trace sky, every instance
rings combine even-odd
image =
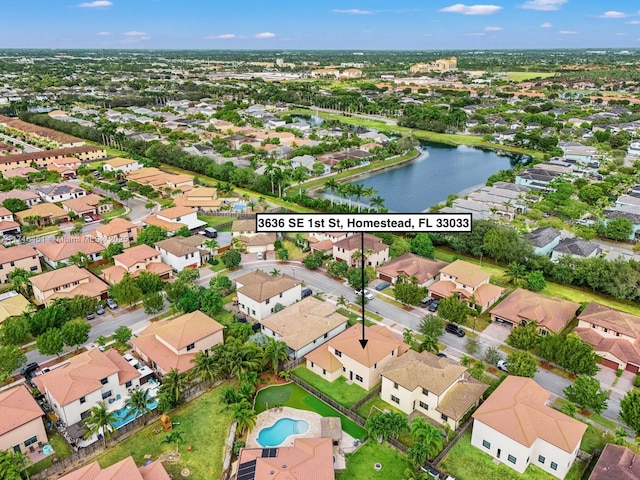
[[[110,48],[161,49],[257,49],[280,50],[311,49],[412,50],[542,48],[640,48],[640,2],[636,0],[482,0],[478,3],[456,3],[460,0],[252,0],[0,0],[0,48]]]

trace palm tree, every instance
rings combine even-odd
[[[373,414],[368,417],[365,423],[365,428],[370,436],[378,439],[378,443],[382,443],[383,440],[391,435],[392,429],[390,424],[385,413],[379,412]]]
[[[183,441],[182,434],[178,431],[174,430],[166,436],[160,443],[174,443],[175,441],[176,447],[176,448],[175,452],[178,453],[179,442]]]
[[[18,452],[6,450],[7,451],[0,451],[0,477],[4,480],[22,480],[23,476],[29,464],[29,458],[25,453],[18,451]],[[28,473],[25,477],[28,478]]]
[[[412,423],[410,427],[411,434],[414,441],[414,445],[422,444],[429,458],[433,458],[443,447],[442,435],[442,431],[424,420],[423,418],[417,417]],[[417,463],[421,464],[424,463],[424,459]]]
[[[412,447],[408,448],[407,452],[407,456],[410,461],[417,467],[423,465],[429,455],[429,449],[427,445],[421,442],[416,442]]]
[[[355,196],[355,200],[357,204],[358,208],[358,212],[360,212],[361,208],[360,200],[363,195],[365,186],[355,183],[357,184],[352,184],[351,194]]]
[[[183,393],[188,386],[188,382],[186,376],[178,371],[177,369],[173,369],[163,376],[162,381],[161,390],[167,392],[173,403],[177,405],[181,403]]]
[[[345,306],[349,303],[344,295],[340,295],[337,300],[337,304],[340,306]]]
[[[75,254],[70,256],[68,260],[70,264],[75,265],[82,268],[87,267],[90,262],[90,260],[88,256],[83,252],[79,252]]]
[[[245,399],[243,399],[239,402],[231,405],[232,415],[231,414],[232,419],[236,421],[241,435],[244,433],[245,428],[249,430],[253,429],[255,427],[257,416],[255,410],[251,406],[251,404]]]
[[[325,189],[329,189],[331,193],[331,206],[333,206],[334,202],[334,195],[337,188],[338,188],[338,183],[332,178],[325,181],[324,186]]]
[[[266,363],[271,363],[272,369],[274,374],[277,374],[278,372],[280,361],[284,361],[288,359],[288,347],[284,342],[276,341],[270,338],[268,342],[263,349],[263,361]]]
[[[274,277],[278,277],[280,275],[280,271],[276,268],[274,268],[270,273],[271,276]]]
[[[16,268],[9,273],[8,277],[10,281],[12,288],[18,291],[27,297],[31,296],[31,284],[28,279],[32,276],[31,272],[21,268]]]
[[[151,411],[150,405],[155,401],[148,395],[148,390],[133,390],[131,393],[129,398],[124,402],[124,406],[129,408],[129,413],[127,418],[133,416],[135,419],[139,416],[144,416]],[[147,422],[146,416],[144,419],[144,426]]]
[[[115,412],[108,412],[103,400],[95,406],[90,408],[88,417],[84,419],[84,423],[87,430],[86,436],[89,437],[93,435],[102,433],[103,437],[103,445],[105,449],[107,448],[106,441],[107,436],[109,436],[116,430],[115,426],[117,422],[117,417]]]
[[[209,384],[213,384],[219,375],[220,369],[215,357],[207,355],[204,351],[199,351],[191,362],[195,365],[190,372],[191,378],[199,377],[201,381],[207,382]]]
[[[517,287],[519,287],[526,275],[526,266],[515,262],[511,262],[508,267],[505,273],[508,282],[513,284]]]
[[[213,239],[209,239],[204,242],[204,245],[209,249],[212,254],[216,253],[215,252],[219,247],[220,246],[217,240]]]
[[[485,363],[479,360],[478,360],[468,369],[468,373],[473,377],[477,379],[480,379],[484,373],[486,371],[487,367]]]
[[[384,207],[385,200],[381,197],[377,196],[370,198],[370,204],[376,208],[376,211],[380,212]]]

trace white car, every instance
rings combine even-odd
[[[507,373],[508,373],[508,365],[506,361],[504,360],[499,360],[496,365],[498,369],[499,369]]]
[[[84,216],[84,219],[85,223],[89,223],[93,221],[93,218],[90,216]]]
[[[366,289],[364,289],[364,295],[367,300],[373,300],[374,298],[373,294]],[[356,289],[355,291],[355,295],[358,296],[362,295],[362,290],[360,289]]]

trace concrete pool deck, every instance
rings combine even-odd
[[[257,437],[262,429],[272,426],[277,420],[288,417],[297,420],[305,420],[309,425],[309,429],[304,433],[291,435],[284,440],[278,447],[288,447],[293,446],[295,438],[320,438],[322,434],[321,425],[321,420],[322,416],[314,412],[282,406],[269,409],[259,414],[256,421],[256,425],[247,437],[246,443],[246,447],[251,448],[261,448],[257,441]],[[334,447],[334,467],[336,470],[345,469],[347,465],[343,454],[353,452],[356,447],[354,438],[342,430],[342,438],[338,445]]]

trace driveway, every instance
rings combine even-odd
[[[511,329],[505,325],[497,322],[493,322],[484,329],[483,334],[502,343],[506,341],[506,339],[511,331]]]

